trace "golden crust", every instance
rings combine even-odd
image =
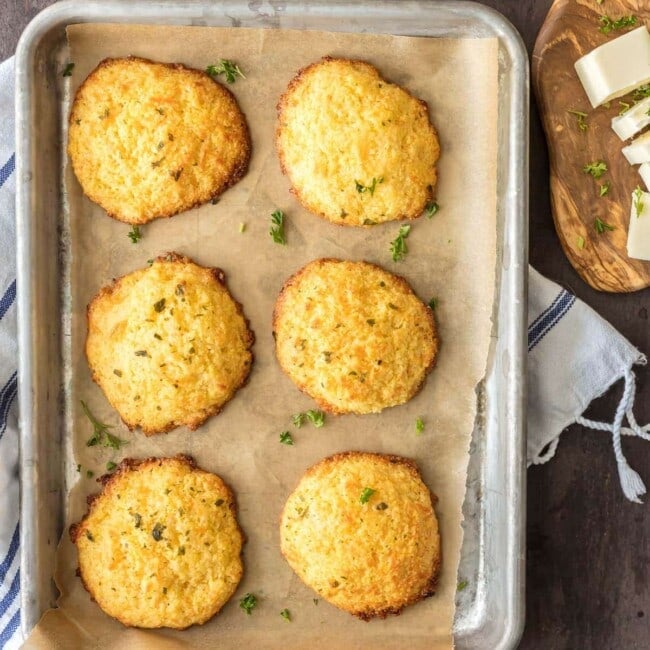
[[[414,293],[406,280],[371,263],[326,259],[313,260],[286,281],[277,299],[274,311],[273,324],[277,358],[282,368],[299,389],[311,396],[323,409],[335,413],[376,413],[386,408],[404,403],[413,397],[422,387],[427,375],[434,366],[439,345],[433,313]]]
[[[188,258],[173,252],[155,259],[150,267],[129,273],[101,290],[87,307],[88,329],[86,352],[93,379],[102,389],[129,429],[140,427],[146,435],[166,432],[183,424],[193,431],[211,416],[217,414],[247,380],[252,365],[254,336],[243,313],[241,305],[232,298],[225,284],[225,275],[220,269],[201,267]]]
[[[282,170],[290,179],[292,192],[307,210],[334,223],[350,226],[366,226],[393,220],[417,218],[433,199],[437,178],[436,165],[440,149],[436,132],[429,119],[427,104],[399,86],[386,82],[372,65],[362,61],[326,57],[298,71],[279,101],[276,145]]]
[[[364,620],[400,613],[403,608],[435,593],[441,562],[441,550],[437,519],[433,507],[437,500],[422,481],[417,466],[412,460],[397,456],[364,452],[350,451],[329,456],[307,470],[284,506],[280,528],[282,553],[298,576],[328,602]],[[361,503],[361,496],[366,488],[373,490],[366,502]]]
[[[239,180],[247,172],[251,149],[251,140],[246,120],[231,92],[204,72],[177,64],[160,63],[137,57],[123,59],[104,59],[90,74],[77,90],[69,118],[68,152],[75,173],[85,194],[105,209],[111,217],[132,224],[143,224],[160,217],[169,217],[214,199]]]
[[[114,473],[101,477],[103,488],[99,494],[88,497],[88,513],[78,522],[70,527],[70,536],[78,551],[79,574],[86,589],[104,612],[126,625],[147,628],[167,627],[181,629],[204,623],[215,615],[232,596],[243,574],[242,551],[244,536],[237,521],[237,511],[233,493],[220,477],[198,468],[191,457],[181,455],[171,458],[124,459]]]

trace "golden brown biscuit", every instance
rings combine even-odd
[[[165,432],[183,424],[194,430],[209,417],[219,412],[245,382],[250,372],[254,337],[242,312],[241,305],[234,300],[226,288],[222,270],[203,267],[180,255],[170,253],[154,260],[152,266],[129,273],[101,290],[88,306],[88,329],[86,353],[93,377],[129,428],[140,427],[146,435]]]
[[[169,217],[214,199],[240,179],[247,171],[251,147],[250,137],[245,118],[231,92],[204,72],[177,64],[166,64],[133,57],[125,59],[106,59],[99,64],[77,90],[69,120],[68,152],[75,173],[85,194],[105,209],[110,216],[130,224],[143,224],[160,217]]]
[[[440,568],[441,553],[437,519],[433,507],[436,500],[423,482],[414,461],[397,456],[360,452],[346,452],[326,458],[307,470],[285,504],[281,519],[281,550],[290,565],[304,582],[332,604],[364,620],[400,613],[403,608],[434,593]]]
[[[241,554],[244,538],[237,521],[234,497],[227,485],[216,475],[199,469],[190,457],[178,456],[173,458],[151,458],[144,460],[123,460],[114,473],[102,477],[103,489],[99,494],[88,498],[89,510],[80,522],[71,526],[70,536],[78,551],[79,573],[85,587],[104,612],[128,626],[147,628],[167,627],[181,629],[206,622],[219,611],[235,591],[243,573]]]
[[[279,101],[276,144],[283,172],[289,177],[293,192],[306,209],[334,223],[351,226],[371,225],[398,219],[412,219],[418,217],[433,199],[437,177],[435,164],[439,156],[439,144],[435,130],[430,122],[426,103],[400,87],[383,80],[376,68],[366,62],[327,57],[299,71]]]
[[[404,279],[370,263],[321,258],[306,265],[286,282],[276,302],[273,323],[277,357],[282,368],[298,387],[313,398],[325,410],[336,413],[376,413],[385,408],[404,403],[417,393],[434,364],[438,348],[438,342],[432,310],[422,303]]]

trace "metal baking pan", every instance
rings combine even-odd
[[[524,623],[525,483],[525,360],[528,217],[528,67],[525,49],[515,29],[497,12],[472,2],[215,2],[204,0],[166,1],[120,1],[66,0],[44,10],[27,27],[17,47],[16,65],[17,221],[19,376],[21,447],[21,605],[23,633],[28,634],[46,609],[55,605],[57,593],[52,579],[56,546],[63,529],[65,501],[63,453],[66,437],[63,391],[67,380],[63,352],[66,346],[66,297],[64,217],[62,166],[62,130],[67,99],[60,74],[61,62],[68,61],[65,28],[72,23],[99,22],[306,29],[452,38],[497,38],[499,43],[498,183],[498,246],[493,335],[486,378],[477,392],[481,406],[472,438],[464,515],[465,533],[458,576],[467,587],[458,592],[454,632],[456,648],[512,648],[517,644]]]

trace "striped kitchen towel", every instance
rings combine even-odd
[[[528,348],[529,352],[528,463],[535,464],[546,462],[555,454],[561,432],[574,421],[611,434],[624,493],[631,501],[638,501],[646,491],[641,479],[627,463],[621,450],[621,433],[650,439],[649,427],[639,427],[633,417],[634,383],[633,366],[645,363],[645,357],[598,315],[574,296],[530,269]],[[14,208],[15,187],[14,120],[13,92],[14,86],[13,63],[13,59],[0,64],[0,261],[0,414],[0,650],[17,648],[21,645],[19,588],[18,463],[18,442],[16,393],[17,382],[15,249]],[[625,381],[624,395],[611,424],[586,420],[581,416],[590,402],[619,380]],[[622,426],[626,417],[629,427]]]
[[[19,569],[19,525],[18,450],[19,446],[16,397],[17,378],[15,248],[14,204],[15,192],[14,113],[14,83],[13,58],[0,64],[0,648],[18,648],[23,640],[20,634]]]
[[[634,417],[633,410],[635,387],[634,365],[646,365],[646,357],[593,310],[570,293],[530,268],[529,276],[528,359],[528,429],[527,452],[528,464],[542,464],[554,456],[563,429],[574,423],[611,434],[622,490],[629,500],[639,503],[646,490],[643,481],[627,462],[622,450],[621,435],[631,435],[650,440],[650,424],[640,428]],[[623,395],[611,423],[588,420],[582,417],[590,402],[607,391],[612,385],[623,379],[624,385]],[[626,419],[629,426],[623,426]]]

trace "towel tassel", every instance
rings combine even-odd
[[[624,372],[625,388],[612,423],[599,422],[581,417],[576,418],[575,422],[591,429],[610,432],[612,435],[614,452],[617,464],[621,487],[626,497],[631,501],[637,503],[642,503],[640,497],[646,493],[646,487],[637,472],[630,467],[622,451],[621,444],[621,435],[626,435],[639,437],[645,440],[650,440],[650,424],[640,428],[633,414],[632,409],[635,397],[636,387],[635,375],[630,368]],[[630,428],[622,426],[624,418],[627,418]]]

